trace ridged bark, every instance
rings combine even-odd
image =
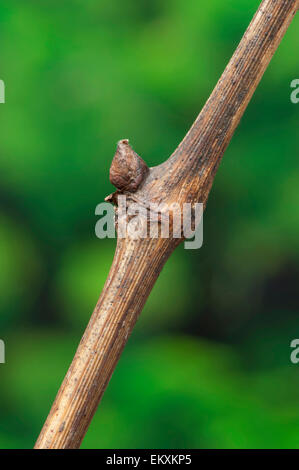
[[[223,154],[259,82],[298,8],[298,0],[264,0],[261,4],[228,65],[203,109],[183,141],[168,160],[160,165],[143,172],[142,177],[128,178],[129,186],[124,190],[130,201],[138,201],[143,207],[148,207],[151,202],[168,203],[177,202],[181,205],[186,202],[206,204],[213,180]],[[50,448],[78,448],[86,432],[128,338],[151,290],[165,262],[180,241],[176,239],[150,238],[135,240],[128,238],[118,239],[114,260],[102,293],[67,374],[60,389],[36,444],[35,449]],[[128,181],[115,168],[114,181]],[[133,155],[133,168],[138,170],[139,163]],[[117,197],[110,198],[117,203]]]

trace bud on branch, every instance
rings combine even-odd
[[[127,140],[120,141],[110,169],[110,179],[118,191],[109,200],[117,203],[117,193],[126,192],[132,200],[148,207],[150,203],[177,203],[181,205],[187,202],[205,204],[222,156],[261,78],[298,8],[298,0],[264,0],[261,4],[228,65],[203,109],[182,142],[170,158],[159,166],[149,169],[143,160],[132,150]],[[167,239],[161,237],[132,240],[128,238],[118,238],[114,260],[102,293],[67,374],[36,444],[35,448],[75,448],[79,447],[133,327],[154,284],[167,259],[181,240],[172,238]]]

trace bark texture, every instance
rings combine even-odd
[[[213,180],[223,154],[261,78],[298,8],[298,0],[264,0],[261,4],[228,65],[207,102],[185,138],[167,161],[156,167],[149,169],[133,150],[124,148],[129,144],[126,140],[120,142],[110,176],[119,191],[108,198],[117,205],[119,193],[127,194],[129,207],[135,201],[147,210],[151,202],[172,204],[170,203],[201,202],[206,204]],[[72,362],[36,444],[34,448],[75,448],[79,447],[117,363],[121,353],[148,296],[165,262],[181,240],[160,238],[135,239],[118,237],[114,260],[102,293]]]

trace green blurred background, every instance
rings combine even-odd
[[[107,176],[117,140],[127,138],[150,166],[163,162],[181,140],[213,88],[257,8],[259,0],[208,0],[117,0],[27,1],[2,0],[0,10],[1,78],[6,83],[6,103],[0,106],[0,336],[6,343],[6,365],[0,365],[0,448],[32,448],[100,293],[113,257],[115,240],[98,240],[95,236],[95,208],[113,189]],[[299,106],[290,102],[290,84],[298,71],[298,19],[294,21],[263,78],[220,166],[204,218],[204,246],[199,250],[177,249],[164,268],[123,354],[82,446],[88,448],[299,448],[299,366],[290,363],[290,340],[298,338],[299,230],[299,165],[296,133]]]

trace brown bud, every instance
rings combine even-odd
[[[129,140],[125,139],[118,142],[117,149],[110,168],[110,181],[118,190],[126,190],[132,192],[136,191],[144,179],[148,171],[148,167],[141,157],[137,154],[134,151],[129,144]]]

